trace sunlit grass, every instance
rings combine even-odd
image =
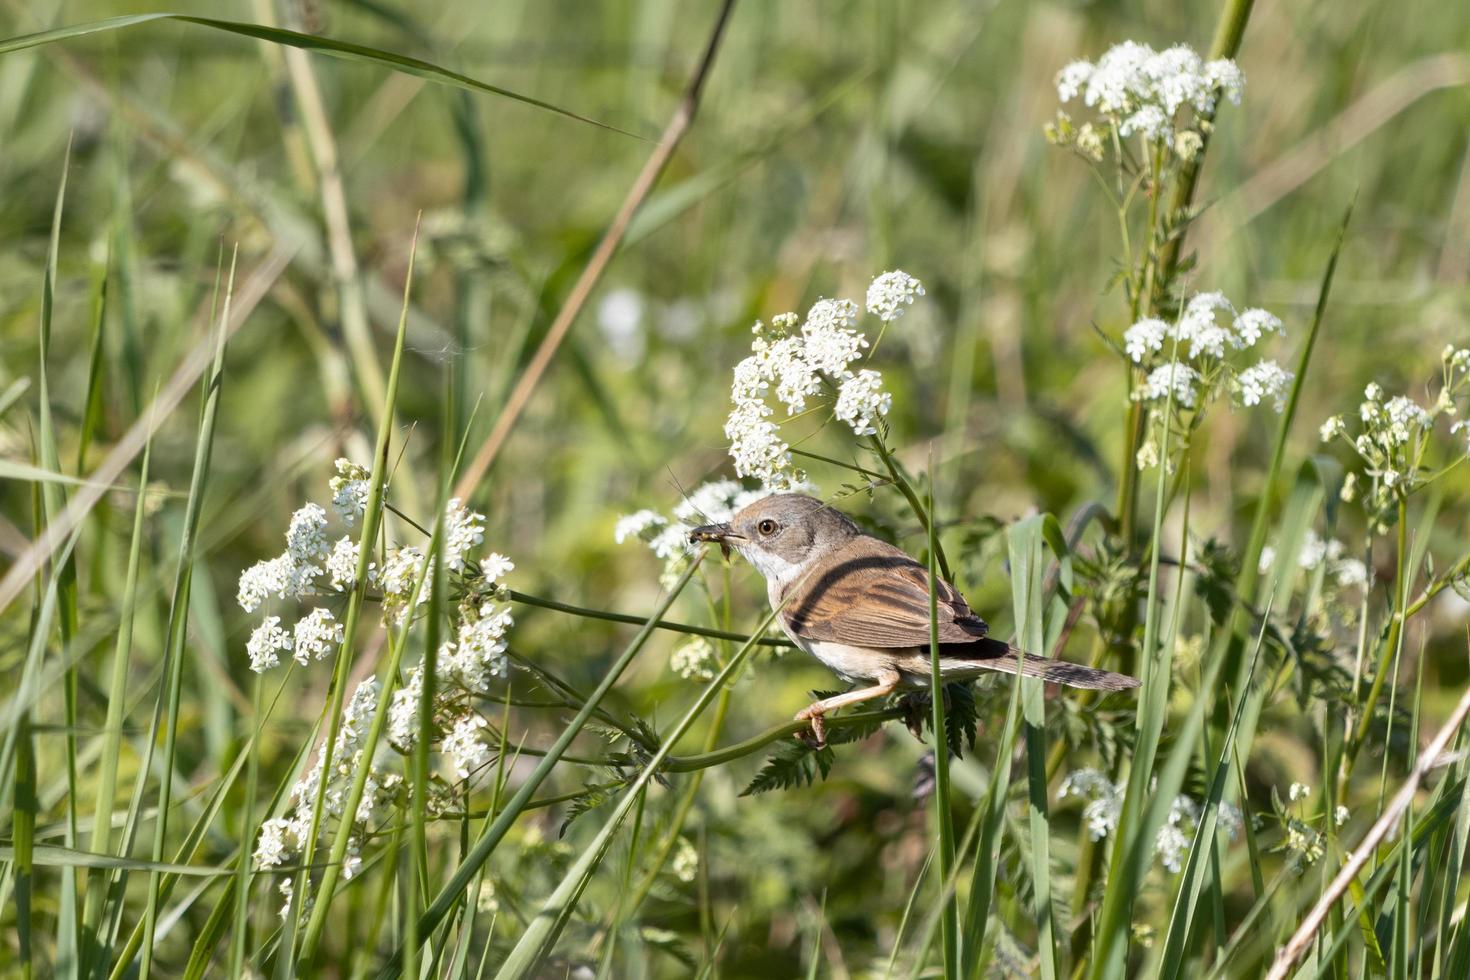
[[[1462,105],[1404,103],[1354,152],[1352,184],[1335,170],[1238,218],[1216,202],[1338,115],[1338,99],[1463,35],[1465,13],[1415,4],[1391,25],[1353,8],[1330,16],[1374,34],[1349,52],[1282,45],[1326,14],[1193,4],[1174,12],[979,9],[957,1],[846,9],[617,3],[579,21],[553,9],[254,6],[215,18],[117,13],[100,0],[49,18],[21,9],[0,50],[0,119],[10,247],[0,251],[0,670],[0,973],[27,976],[1257,976],[1464,976],[1470,969],[1466,701],[1465,306],[1454,272],[1467,222]],[[725,475],[731,368],[752,349],[749,322],[847,295],[897,265],[923,279],[928,295],[872,332],[862,357],[891,397],[870,430],[834,414],[841,376],[803,409],[773,416],[823,497],[958,586],[997,635],[1028,651],[1138,675],[1138,691],[1100,696],[1004,675],[942,691],[933,580],[928,702],[876,701],[828,718],[828,745],[811,747],[791,713],[837,681],[782,636],[755,575],[736,557],[686,553],[671,511]],[[1042,142],[1061,66],[1133,36],[1162,49],[1181,38],[1244,66],[1246,97],[1178,117],[1198,143],[1110,130],[1097,146],[1080,129],[1102,110],[1074,98]],[[301,500],[328,502],[335,458],[363,469],[357,516],[332,532],[359,549],[309,588],[234,602],[241,573],[274,554]],[[1181,329],[1195,296],[1216,290],[1281,313],[1286,384],[1245,397],[1245,362],[1197,354]],[[247,647],[263,613],[292,617],[287,593],[309,596],[341,630],[325,653]],[[612,540],[616,517],[649,507],[670,535],[657,554]],[[1153,318],[1166,340],[1152,349],[1125,331]],[[466,531],[451,497],[485,518]]]

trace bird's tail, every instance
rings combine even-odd
[[[1138,687],[1141,682],[1130,676],[1074,663],[1031,655],[998,640],[988,638],[976,643],[963,645],[963,654],[951,647],[943,659],[943,673],[969,673],[972,667],[976,673],[983,671],[997,671],[1040,678],[1045,681],[1077,688],[1106,691],[1119,691]]]

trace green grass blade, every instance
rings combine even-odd
[[[145,447],[141,464],[128,552],[126,578],[120,602],[121,617],[114,648],[108,688],[108,698],[90,849],[97,854],[110,853],[113,810],[121,748],[124,708],[127,703],[127,677],[131,659],[146,508],[146,494],[152,447],[151,439]],[[91,950],[102,951],[107,948],[102,913],[105,894],[104,882],[89,882],[83,921],[83,932],[89,938]]]
[[[369,495],[363,516],[355,584],[350,600],[334,673],[327,737],[321,748],[324,772],[330,772],[332,755],[340,727],[349,666],[367,590],[369,565],[372,560],[383,508],[390,464],[389,451],[400,381],[419,230],[416,224],[410,250],[403,292],[403,302],[379,425]],[[339,854],[333,864],[329,865],[321,889],[321,898],[308,921],[301,945],[301,960],[309,963],[320,937],[332,895],[330,882],[334,882],[341,858]],[[311,866],[320,829],[328,779],[321,779],[317,788],[303,864]],[[304,872],[295,887],[295,901],[299,903],[307,893],[308,879]],[[349,834],[339,833],[341,850],[344,855]],[[380,713],[386,707],[391,695],[384,693],[379,702]],[[362,791],[355,780],[354,791],[360,796]],[[355,804],[344,813],[355,813]],[[365,780],[367,766],[359,775]],[[334,854],[339,848],[334,841]]]
[[[181,864],[120,857],[109,854],[98,854],[55,845],[34,845],[32,849],[34,864],[66,868],[121,869],[197,877],[220,877],[233,874],[228,868]],[[0,859],[14,859],[16,849],[10,845],[0,845]]]
[[[577,902],[608,849],[614,835],[666,757],[715,698],[738,673],[756,644],[749,640],[732,657],[665,737],[657,750],[626,790],[595,836],[542,905],[508,955],[497,974],[497,980],[517,980],[534,974],[575,909]],[[758,635],[774,622],[780,607],[771,610],[754,634]],[[688,582],[699,562],[695,561],[679,582],[679,589]]]
[[[166,641],[167,683],[161,721],[165,724],[158,797],[158,810],[151,852],[153,863],[161,862],[165,847],[176,756],[190,604],[189,600],[200,514],[207,485],[224,373],[224,360],[235,274],[237,252],[231,259],[211,368],[206,378],[189,492],[186,505]],[[140,975],[146,980],[150,975],[159,904],[159,873],[155,870],[149,872]]]
[[[959,967],[959,922],[958,899],[953,893],[943,891],[943,883],[949,881],[956,861],[950,778],[949,742],[946,733],[943,684],[938,633],[937,589],[938,577],[938,547],[936,521],[930,520],[927,525],[930,680],[935,785],[932,803],[937,831],[939,878],[941,883],[940,912],[941,945],[945,976],[957,976]],[[931,468],[928,512],[934,513],[934,498]]]
[[[1169,980],[1178,977],[1184,966],[1185,944],[1189,937],[1204,878],[1202,854],[1214,855],[1219,806],[1224,798],[1233,759],[1237,757],[1237,740],[1248,699],[1242,691],[1213,772],[1208,794],[1189,854],[1178,884],[1175,903],[1166,936],[1158,975]],[[1263,649],[1270,609],[1267,608],[1246,677],[1248,691]]]
[[[71,153],[69,138],[54,204],[42,289],[38,336],[38,441],[41,467],[54,472],[61,470],[51,403],[49,365],[62,224]],[[62,868],[57,915],[57,931],[54,969],[59,976],[74,976],[79,966],[80,947],[77,929],[78,878],[74,867]],[[67,667],[63,680],[65,765],[67,782],[66,805],[66,843],[73,848],[78,845],[77,824],[77,681],[75,667]],[[78,631],[76,566],[70,557],[53,569],[58,582],[58,626],[64,655],[69,653]],[[66,502],[61,483],[46,480],[39,484],[47,528],[58,523]]]
[[[431,934],[462,899],[466,888],[479,872],[511,826],[532,801],[533,795],[561,759],[572,741],[583,729],[606,696],[654,632],[655,624],[671,606],[700,564],[698,557],[662,599],[643,627],[610,667],[594,691],[587,697],[578,713],[559,735],[536,766],[467,852],[451,877],[442,887],[419,920],[417,934],[422,937]],[[390,959],[379,976],[386,977],[398,976],[403,951],[400,947]]]
[[[983,946],[1000,870],[1000,845],[1009,793],[1011,763],[1017,734],[1021,723],[1021,685],[1014,684],[986,794],[982,804],[985,814],[981,827],[971,875],[971,885],[962,942],[962,976],[976,976],[981,967]]]
[[[1049,980],[1057,978],[1056,932],[1050,884],[1050,835],[1046,765],[1045,707],[1042,680],[1018,675],[1016,681],[1020,687],[1028,773],[1028,821],[1033,892],[1033,914],[1036,921],[1040,976]],[[1024,651],[1045,651],[1043,576],[1043,528],[1050,515],[1037,515],[1014,524],[1007,532],[1014,609],[1018,644]],[[1065,554],[1057,554],[1058,560],[1065,560]],[[1058,528],[1052,539],[1061,537]]]
[[[1279,418],[1271,458],[1262,486],[1262,493],[1256,504],[1247,543],[1241,555],[1241,570],[1236,585],[1237,593],[1243,597],[1255,594],[1259,573],[1259,558],[1266,541],[1274,498],[1273,490],[1284,466],[1287,439],[1296,417],[1308,373],[1320,334],[1345,236],[1355,205],[1355,200],[1345,210],[1321,280],[1312,320],[1300,353],[1286,404]],[[1222,636],[1222,643],[1229,638]]]
[[[301,49],[344,60],[368,64],[468,91],[493,94],[606,130],[639,139],[635,134],[530,96],[523,95],[413,57],[327,37],[250,23],[173,13],[143,13],[73,25],[0,40],[0,55],[25,49],[123,29],[151,22],[172,21]]]
[[[913,915],[920,894],[924,890],[924,886],[936,855],[936,849],[931,847],[926,852],[924,860],[915,877],[894,935],[889,957],[885,965],[883,976],[885,980],[891,978],[908,929],[908,924]],[[977,810],[977,815],[983,811]]]
[[[31,482],[44,485],[51,484],[66,486],[102,486],[107,489],[129,492],[133,488],[120,484],[98,484],[83,478],[56,471],[45,466],[13,460],[0,460],[0,479],[21,482]]]
[[[78,473],[86,472],[86,458],[97,428],[100,426],[105,327],[107,305],[108,267],[104,262],[99,268],[94,278],[92,302],[92,314],[93,326],[88,358],[86,393],[81,415],[75,468]]]
[[[7,858],[13,865],[18,962],[21,976],[27,979],[33,975],[33,896],[35,855],[34,834],[37,811],[34,746],[28,711],[22,714],[15,726],[16,748],[11,832],[13,843]]]
[[[32,380],[27,376],[22,376],[9,383],[0,393],[0,419],[29,389]]]

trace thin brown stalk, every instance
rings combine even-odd
[[[633,217],[646,199],[694,121],[703,89],[736,0],[724,0],[704,51],[671,118],[551,326],[511,392],[492,430],[460,477],[453,495],[468,500],[498,455],[556,353],[623,240]]]
[[[380,413],[385,389],[384,372],[372,340],[358,261],[354,250],[347,198],[341,172],[338,149],[319,84],[307,51],[286,46],[281,52],[299,115],[301,126],[315,168],[332,274],[337,290],[342,331],[359,374],[364,403],[375,418]],[[256,3],[257,12],[263,23],[273,23],[270,3]]]
[[[1279,951],[1265,980],[1285,980],[1294,964],[1311,945],[1334,905],[1343,896],[1376,853],[1376,848],[1398,824],[1403,813],[1410,805],[1424,777],[1438,764],[1450,741],[1457,733],[1470,713],[1470,688],[1466,688],[1450,717],[1423,752],[1419,756],[1413,769],[1398,792],[1359,844],[1351,850],[1351,856],[1288,942]]]

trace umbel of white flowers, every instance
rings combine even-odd
[[[1125,786],[1111,781],[1103,772],[1092,768],[1074,770],[1063,779],[1058,795],[1060,799],[1072,796],[1087,799],[1082,815],[1091,839],[1097,841],[1115,831],[1121,813]],[[1155,853],[1167,871],[1177,873],[1181,870],[1201,814],[1200,805],[1191,798],[1181,794],[1175,798],[1155,840]],[[1232,842],[1242,827],[1242,811],[1227,801],[1221,801],[1217,815],[1217,823]]]
[[[351,842],[343,875],[350,879],[361,863],[360,844],[374,828],[375,815],[403,802],[403,778],[378,762],[376,756],[410,752],[420,734],[420,704],[423,695],[424,664],[408,669],[405,683],[395,691],[388,707],[387,738],[368,759],[364,739],[379,703],[380,689],[375,677],[361,682],[346,707],[332,754],[332,771],[326,774],[320,750],[311,769],[292,787],[288,815],[265,821],[259,833],[254,864],[263,871],[278,867],[299,853],[308,835],[317,793],[325,780],[325,816],[346,823]],[[505,556],[493,552],[477,561],[480,577],[473,594],[467,594],[453,610],[453,630],[437,651],[430,742],[444,755],[456,782],[431,784],[430,811],[444,813],[493,757],[481,734],[488,726],[476,707],[495,679],[508,676],[507,635],[513,624],[510,610],[494,600],[501,580],[515,567]],[[332,578],[331,591],[340,593],[354,584],[358,545],[349,533],[328,547],[326,510],[310,502],[292,515],[285,552],[242,573],[238,600],[249,613],[272,598],[293,600],[326,593],[315,585],[324,575]],[[291,632],[282,628],[280,616],[268,615],[254,631],[246,649],[257,673],[278,665],[280,652],[290,652],[302,665],[327,657],[343,641],[343,628],[328,609],[318,606],[297,621]],[[385,623],[401,625],[426,558],[417,546],[389,547],[382,569],[371,566],[370,580],[382,592]],[[484,517],[452,499],[446,507],[443,558],[447,570],[462,571],[484,538]],[[351,528],[360,520],[366,498],[366,471],[346,460],[337,460],[332,504],[343,524]],[[353,777],[365,764],[369,770],[364,797],[353,815],[344,812]],[[281,888],[290,909],[290,879]],[[426,576],[420,593],[426,592],[433,576]]]
[[[735,366],[731,388],[732,406],[725,428],[737,476],[755,478],[771,489],[789,489],[804,478],[792,465],[790,446],[783,438],[766,396],[773,391],[790,416],[807,410],[807,399],[834,389],[833,416],[860,436],[876,433],[876,420],[890,411],[892,396],[883,389],[881,372],[868,368],[855,371],[850,368],[870,345],[865,335],[856,328],[860,312],[853,301],[842,299],[820,299],[810,309],[804,321],[792,312],[755,324],[751,354]],[[874,278],[867,291],[866,309],[886,325],[900,318],[924,290],[920,281],[897,269]]]
[[[1064,105],[1077,99],[1097,113],[1097,119],[1076,127],[1068,114],[1060,111],[1055,122],[1047,125],[1047,136],[1052,142],[1071,146],[1090,160],[1101,161],[1114,139],[1138,138],[1180,160],[1191,160],[1199,153],[1220,97],[1239,104],[1245,80],[1237,64],[1228,58],[1206,61],[1189,46],[1180,44],[1161,51],[1128,40],[1109,49],[1097,62],[1073,61],[1056,75],[1057,96]]]
[[[1229,390],[1235,403],[1244,407],[1269,404],[1279,414],[1283,409],[1295,375],[1271,359],[1263,358],[1244,368],[1237,363],[1241,354],[1255,347],[1270,335],[1286,335],[1281,319],[1263,309],[1253,308],[1239,312],[1220,291],[1194,294],[1184,305],[1175,323],[1149,317],[1133,324],[1123,332],[1123,353],[1132,363],[1148,372],[1132,397],[1160,408],[1171,396],[1175,411],[1199,411],[1220,392]],[[1139,451],[1138,467],[1146,468],[1158,462],[1155,444],[1151,437]]]
[[[1367,484],[1362,502],[1378,528],[1383,528],[1384,515],[1402,498],[1418,490],[1429,474],[1423,465],[1434,428],[1440,418],[1455,418],[1448,428],[1452,436],[1461,436],[1457,455],[1470,454],[1470,421],[1461,412],[1470,408],[1461,402],[1470,391],[1470,349],[1448,345],[1442,351],[1440,387],[1428,409],[1405,395],[1389,397],[1378,383],[1367,384],[1359,407],[1357,435],[1351,433],[1349,422],[1339,415],[1327,418],[1319,430],[1323,442],[1341,439],[1353,449]],[[1350,472],[1341,495],[1346,502],[1357,496],[1358,472]]]

